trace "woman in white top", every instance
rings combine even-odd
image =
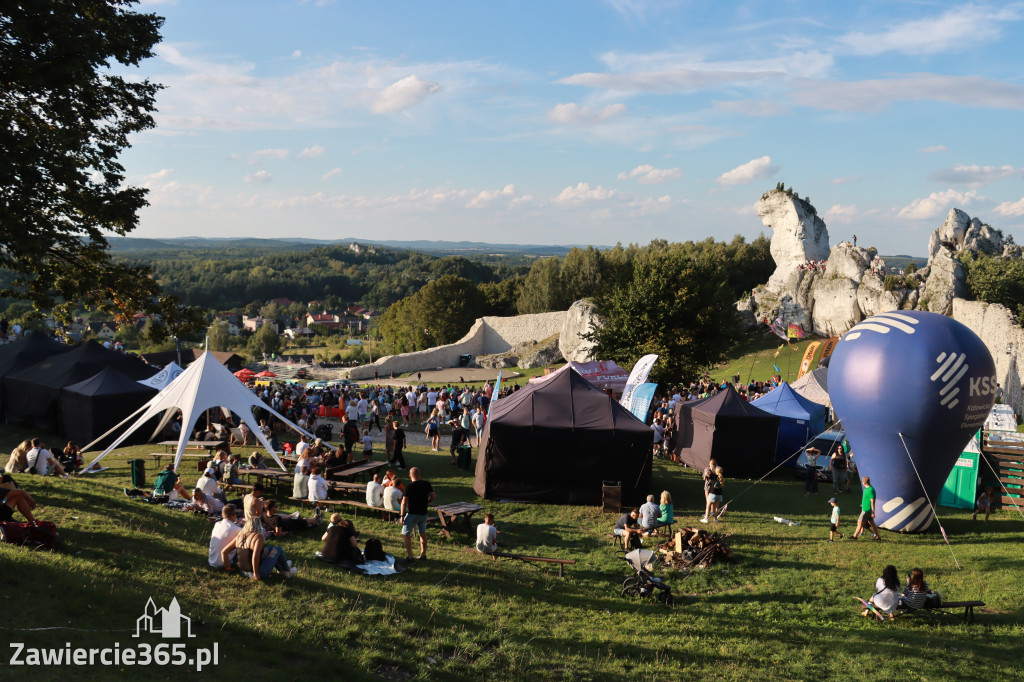
[[[315,466],[312,470],[308,483],[308,497],[309,501],[314,503],[327,498],[328,486],[326,481],[321,475],[319,466]]]
[[[900,584],[895,566],[887,565],[883,571],[882,575],[876,582],[876,592],[868,602],[879,611],[888,614],[893,614],[896,610],[900,603]]]
[[[295,468],[295,472],[293,482],[293,497],[300,499],[306,499],[308,496],[308,490],[309,474],[311,469],[309,452],[307,448],[300,456]]]

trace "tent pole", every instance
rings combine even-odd
[[[116,430],[148,408],[148,401],[147,404],[138,409],[138,410],[127,417],[121,422],[102,435],[93,440],[93,441],[81,449],[81,452],[87,452],[91,447],[111,434]]]

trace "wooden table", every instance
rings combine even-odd
[[[437,512],[438,518],[441,524],[441,534],[447,538],[451,537],[450,530],[460,518],[464,520],[464,523],[467,530],[471,530],[471,518],[474,513],[483,509],[483,507],[472,503],[462,502],[455,502],[447,504],[434,506],[433,509]]]
[[[293,475],[278,469],[239,469],[239,475],[255,476],[258,482],[262,484],[264,480],[272,481],[275,488],[282,484],[288,485],[292,483],[294,479]]]
[[[341,470],[334,470],[331,475],[335,479],[352,480],[360,476],[364,476],[368,478],[381,469],[387,466],[387,462],[379,462],[370,461],[359,464],[349,466]]]
[[[156,452],[147,454],[147,456],[156,458],[156,466],[158,470],[162,468],[162,457],[173,457],[174,455],[173,451],[169,453],[166,452],[162,453]],[[183,453],[181,458],[192,458],[199,459],[204,465],[205,470],[205,462],[211,458],[209,453],[200,454],[196,453]]]
[[[215,441],[186,441],[186,449],[190,448],[197,449],[205,449],[210,452],[221,448],[225,445],[226,441],[220,440]],[[164,446],[168,453],[172,453],[176,451],[178,445],[178,441],[169,441],[160,441],[158,444]]]
[[[335,491],[347,496],[350,495],[365,495],[366,491],[366,484],[352,482],[328,480],[328,487],[330,491]]]

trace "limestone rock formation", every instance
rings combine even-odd
[[[480,367],[491,369],[499,369],[513,367],[528,369],[539,367],[545,367],[564,361],[558,346],[558,336],[553,336],[540,342],[529,342],[517,345],[505,352],[477,357],[475,361]]]
[[[764,195],[758,205],[758,212],[765,225],[773,228],[771,252],[778,266],[769,281],[736,304],[742,323],[749,328],[780,316],[785,324],[798,324],[805,330],[823,336],[841,335],[864,318],[883,312],[900,309],[921,309],[948,315],[952,314],[954,300],[967,295],[964,270],[956,255],[965,250],[1006,257],[1021,257],[1023,251],[1010,237],[956,208],[951,209],[942,225],[930,236],[928,264],[912,275],[888,277],[892,274],[874,248],[866,249],[842,241],[823,257],[819,249],[828,245],[827,228],[807,202],[775,190]],[[808,261],[821,261],[828,257],[825,268],[808,266]]]
[[[558,348],[566,361],[585,362],[594,360],[594,343],[587,340],[582,336],[592,331],[601,324],[600,318],[595,314],[593,305],[591,301],[585,299],[574,302],[568,311],[558,338]]]

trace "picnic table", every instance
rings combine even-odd
[[[221,448],[225,445],[226,441],[222,440],[216,440],[214,441],[186,441],[186,449],[205,449],[210,452]],[[178,441],[169,440],[157,443],[165,448],[168,453],[172,453],[176,451],[178,445]]]
[[[360,476],[364,476],[368,478],[381,469],[387,466],[387,462],[380,462],[368,461],[363,463],[348,466],[339,470],[335,470],[331,472],[331,476],[335,479],[352,480]]]
[[[193,458],[198,459],[205,470],[205,463],[210,459],[211,455],[210,453],[183,453],[181,458]],[[156,458],[156,468],[161,470],[163,457],[173,457],[173,452],[152,452],[147,454],[147,456]]]
[[[279,485],[283,484],[288,485],[292,483],[294,479],[293,474],[288,473],[277,469],[239,469],[239,473],[249,476],[255,476],[258,482],[262,484],[264,480],[272,481],[275,488]]]
[[[473,514],[483,509],[482,506],[466,502],[455,502],[442,505],[437,505],[432,508],[437,512],[438,518],[441,524],[441,534],[450,540],[451,536],[450,530],[461,518],[467,530],[471,530],[470,521]]]
[[[366,484],[346,481],[327,480],[329,490],[338,492],[344,495],[365,495],[366,489]]]

